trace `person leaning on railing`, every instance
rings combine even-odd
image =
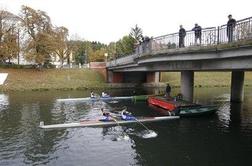
[[[195,45],[197,45],[197,41],[199,38],[199,43],[201,46],[201,41],[202,31],[201,33],[202,29],[201,26],[200,26],[196,23],[194,28],[191,30],[194,31],[195,35]]]
[[[232,17],[231,13],[229,16],[228,14],[228,19],[229,19],[227,23],[227,32],[228,42],[232,42],[233,40],[233,32],[236,25],[236,20],[232,18]]]

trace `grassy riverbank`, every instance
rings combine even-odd
[[[101,87],[105,86],[105,84],[103,76],[97,72],[91,70],[85,69],[44,69],[40,71],[35,69],[0,69],[0,73],[9,73],[4,85],[0,86],[0,90],[7,91],[14,90],[12,91],[20,90],[18,91],[27,90],[48,90],[50,89],[63,90],[84,89]]]
[[[123,86],[112,84],[114,85],[106,84],[103,76],[97,72],[87,69],[44,69],[40,71],[35,69],[0,69],[0,73],[9,73],[4,85],[0,85],[0,90],[5,91],[12,91],[35,90],[71,90],[86,89],[109,88],[118,88]],[[231,72],[195,72],[195,87],[226,87],[230,86]],[[161,82],[168,82],[174,87],[180,87],[180,72],[166,72],[161,74]],[[252,72],[245,72],[245,86],[252,86]]]
[[[231,72],[195,72],[194,77],[195,75],[194,82],[195,87],[227,87],[231,85]],[[161,74],[161,82],[169,82],[172,86],[179,87],[180,85],[180,72],[165,72]],[[245,72],[245,78],[244,85],[247,86],[252,86],[252,72]]]

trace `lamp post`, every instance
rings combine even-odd
[[[108,53],[106,53],[104,54],[105,58],[105,62],[107,63],[107,61]]]

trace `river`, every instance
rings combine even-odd
[[[122,126],[89,128],[77,128],[54,130],[43,130],[38,127],[41,120],[48,124],[61,123],[77,121],[83,118],[95,119],[101,114],[96,108],[104,107],[109,108],[122,108],[126,106],[133,115],[138,116],[155,116],[159,114],[143,102],[135,102],[128,101],[109,103],[91,103],[79,102],[59,103],[56,99],[65,98],[85,97],[89,95],[90,91],[65,91],[21,92],[0,93],[0,165],[7,166],[17,165],[20,166],[25,165],[80,166],[96,166],[100,165],[119,166],[137,165],[158,166],[176,165],[187,166],[224,166],[251,165],[252,161],[252,87],[245,87],[245,98],[242,104],[229,102],[230,94],[230,89],[224,87],[220,88],[196,88],[194,98],[195,102],[200,103],[217,105],[219,109],[215,114],[207,117],[189,118],[182,118],[178,120],[147,123],[146,126],[157,133],[157,137],[143,138],[144,127],[138,124]],[[114,96],[125,96],[135,94],[149,94],[154,93],[153,89],[132,91],[127,89],[114,90],[109,93]],[[177,93],[179,89],[174,89],[173,94]],[[154,91],[163,91],[163,89]]]

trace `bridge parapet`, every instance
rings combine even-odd
[[[137,47],[134,54],[118,58],[114,60],[107,63],[107,67],[111,67],[127,65],[136,63],[136,58],[143,57],[147,55],[149,56],[158,55],[165,53],[170,53],[172,56],[172,53],[186,52],[187,51],[203,50],[224,48],[228,48],[233,47],[233,45],[247,44],[246,41],[250,41],[249,42],[251,46],[252,32],[252,17],[251,17],[240,20],[237,21],[232,34],[232,41],[230,42],[227,35],[227,24],[221,26],[215,27],[211,27],[202,29],[201,42],[197,41],[197,44],[195,41],[195,35],[193,30],[187,31],[184,43],[185,48],[179,48],[179,33],[174,33],[156,37],[154,38],[150,38],[149,42],[144,42]]]
[[[106,66],[109,67],[117,66],[134,63],[136,58],[140,55],[137,54],[134,54],[130,55],[118,58],[114,60],[107,62]]]

